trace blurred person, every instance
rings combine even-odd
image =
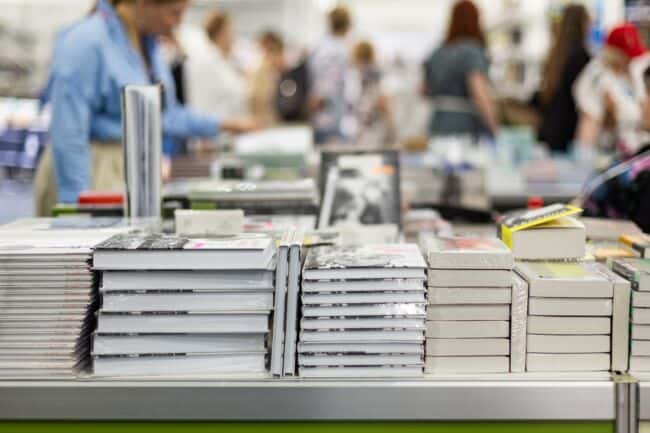
[[[348,70],[348,50],[346,38],[351,27],[351,19],[349,11],[340,5],[328,13],[328,34],[314,49],[309,58],[308,67],[311,84],[310,89],[310,103],[311,121],[315,134],[315,143],[320,144],[343,140],[341,125],[345,110],[345,77]]]
[[[160,55],[157,38],[170,35],[179,22],[189,2],[184,0],[98,0],[96,11],[66,32],[57,46],[57,58],[52,62],[50,95],[52,111],[50,130],[51,145],[47,149],[37,169],[34,186],[37,214],[46,216],[56,202],[75,203],[80,192],[90,189],[104,190],[122,188],[124,183],[122,147],[121,90],[126,84],[162,84],[164,89],[163,136],[164,151],[169,154],[176,138],[215,136],[220,130],[238,132],[254,129],[256,123],[246,117],[220,120],[214,116],[202,114],[179,105],[170,71]]]
[[[228,13],[220,11],[213,11],[208,15],[204,25],[204,34],[195,40],[186,43],[185,48],[188,56],[186,70],[187,102],[192,108],[206,112],[221,118],[236,116],[248,115],[247,104],[246,79],[233,57],[234,38],[232,20]]]
[[[353,67],[346,81],[346,92],[348,97],[349,113],[344,124],[347,136],[353,137],[355,144],[373,146],[386,146],[394,143],[396,137],[395,128],[390,102],[382,88],[382,74],[376,63],[375,52],[373,45],[366,41],[361,41],[354,46],[352,58]]]
[[[579,121],[575,138],[575,150],[578,160],[587,164],[593,161],[595,148],[599,145],[616,149],[620,156],[624,157],[636,153],[640,146],[639,132],[643,125],[643,101],[647,98],[647,94],[638,95],[631,76],[631,63],[645,54],[646,50],[636,28],[630,24],[623,24],[614,28],[608,35],[601,53],[588,64],[578,78],[573,89],[579,113]]]
[[[252,74],[249,81],[249,103],[251,115],[255,117],[260,123],[266,126],[277,124],[279,120],[278,113],[275,106],[275,99],[279,84],[281,75],[285,68],[284,51],[284,44],[280,35],[272,31],[267,31],[261,35],[258,42],[263,53],[263,57],[261,63]]]
[[[474,3],[468,0],[461,0],[454,5],[446,37],[443,44],[428,57],[424,64],[424,93],[433,100],[434,109],[429,126],[430,136],[445,135],[470,135],[476,137],[488,134],[494,135],[498,128],[495,104],[491,92],[488,76],[488,62],[483,31],[481,27],[479,12]]]
[[[585,6],[574,4],[565,7],[556,29],[555,37],[544,65],[541,84],[538,92],[535,96],[533,104],[537,109],[540,118],[538,132],[538,139],[547,144],[551,151],[566,152],[575,135],[578,119],[578,115],[572,89],[575,81],[590,60],[590,55],[586,46],[590,18]]]

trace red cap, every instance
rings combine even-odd
[[[543,198],[539,196],[532,196],[528,198],[527,203],[527,208],[530,209],[537,209],[543,207]]]
[[[634,58],[642,55],[645,53],[646,49],[637,29],[631,24],[622,24],[611,30],[606,40],[606,45],[617,48],[624,52],[629,58]]]

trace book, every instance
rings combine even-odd
[[[314,294],[303,294],[301,298],[303,305],[326,305],[359,304],[403,303],[415,303],[422,304],[426,303],[425,294],[416,292],[390,292],[360,293],[356,293]]]
[[[435,338],[437,339],[450,338],[508,338],[510,334],[509,325],[509,321],[426,321],[426,334],[427,338]]]
[[[613,308],[612,303],[612,299],[590,298],[535,298],[531,297],[529,300],[529,314],[533,316],[612,316]]]
[[[426,338],[426,350],[427,357],[436,356],[500,356],[498,355],[508,356],[510,352],[509,342],[509,338],[477,338],[463,339],[459,338],[443,339],[436,339]]]
[[[506,356],[427,356],[425,362],[425,373],[450,374],[475,373],[507,373],[509,370],[509,358]]]
[[[326,331],[300,331],[300,341],[306,343],[310,342],[319,343],[362,343],[385,342],[421,342],[425,340],[424,332],[419,330],[346,330],[344,331],[332,330]]]
[[[640,254],[641,257],[646,258],[650,258],[650,235],[644,234],[622,234],[619,239],[620,242],[629,247]]]
[[[629,364],[630,315],[631,295],[631,283],[607,268],[607,274],[614,286],[612,327],[612,371],[617,371],[624,372],[628,370]]]
[[[175,231],[177,235],[182,236],[196,237],[231,236],[238,235],[244,231],[244,213],[242,209],[222,210],[198,210],[176,209],[174,213]]]
[[[363,377],[382,378],[405,377],[421,377],[423,368],[420,366],[377,366],[373,367],[299,367],[299,376],[306,378],[359,378]]]
[[[416,329],[421,330],[425,329],[425,325],[424,320],[416,318],[389,317],[387,318],[362,318],[334,319],[321,319],[303,318],[301,321],[301,329],[306,330],[321,330],[362,329],[376,329]]]
[[[650,371],[650,357],[634,356],[630,356],[630,372],[635,372]]]
[[[631,321],[634,324],[641,324],[643,325],[650,324],[650,309],[644,308],[632,308]]]
[[[109,292],[102,295],[102,312],[181,312],[185,311],[200,312],[213,312],[233,310],[246,311],[263,310],[271,310],[273,306],[273,292],[268,291],[258,292],[208,292],[202,291],[198,292],[185,291],[173,293],[143,292],[136,293],[130,292]]]
[[[563,354],[552,354],[528,353],[526,363],[528,372],[574,372],[597,371],[608,371],[610,368],[610,355],[603,353]]]
[[[560,317],[538,316],[529,316],[527,324],[528,334],[535,334],[566,335],[599,335],[611,333],[611,318],[607,317]]]
[[[389,244],[380,245],[354,246],[340,246],[312,248],[307,255],[303,272],[303,279],[308,280],[369,279],[400,278],[424,278],[426,265],[420,252],[415,244]]]
[[[512,288],[479,288],[453,287],[449,288],[443,287],[431,287],[429,290],[429,304],[433,305],[436,304],[510,304],[512,299]]]
[[[634,290],[632,293],[632,307],[637,307],[650,308],[650,292],[643,292]]]
[[[510,370],[514,373],[521,373],[525,371],[526,349],[528,326],[528,299],[529,297],[528,284],[517,272],[513,272],[512,302],[511,305],[510,330]]]
[[[613,298],[613,285],[607,275],[607,268],[600,264],[592,263],[537,262],[518,262],[516,268],[518,273],[528,282],[530,297],[561,298]]]
[[[99,312],[97,326],[97,332],[102,333],[200,333],[204,334],[219,333],[263,333],[268,332],[268,313],[255,313],[245,312],[241,313],[233,312],[214,314],[192,313],[178,314],[174,313],[158,314],[154,313],[134,314],[113,314]]]
[[[298,345],[298,353],[329,354],[421,354],[423,350],[421,343],[397,343],[393,342],[385,343],[308,343],[300,342]]]
[[[275,247],[271,238],[264,235],[241,235],[216,239],[189,239],[170,235],[138,233],[134,234],[118,234],[97,245],[93,257],[95,269],[131,270],[138,269],[165,270],[176,269],[180,270],[207,269],[268,269],[275,252]]]
[[[611,265],[614,272],[615,272],[632,282],[634,290],[645,291],[650,291],[650,259],[616,259],[618,260],[613,260]]]
[[[380,316],[378,317],[393,316],[425,317],[426,312],[424,304],[395,303],[395,304],[354,305],[350,306],[307,306],[303,307],[303,317],[363,317]]]
[[[100,292],[105,292],[131,290],[150,290],[163,291],[192,290],[196,291],[203,290],[214,291],[223,290],[227,291],[260,290],[274,290],[275,284],[275,273],[271,270],[232,270],[178,271],[170,272],[166,270],[154,271],[120,271],[104,270],[102,274],[102,283],[100,287]]]
[[[186,334],[171,334],[167,335],[149,334],[126,335],[122,334],[95,334],[92,342],[92,355],[162,354],[179,353],[197,353],[204,352],[215,353],[260,352],[265,351],[265,334],[200,334],[196,335]]]
[[[485,287],[511,287],[512,283],[511,270],[480,270],[476,271],[457,269],[431,269],[428,274],[428,285],[431,287],[468,287],[472,288]]]
[[[284,375],[292,376],[296,374],[296,347],[298,335],[299,314],[300,306],[300,274],[302,267],[301,251],[304,238],[304,233],[300,231],[295,231],[291,239],[289,250],[289,261],[287,301],[285,328],[284,365],[283,369]]]
[[[650,340],[650,325],[641,325],[635,324],[631,326],[631,339],[636,340]]]
[[[608,335],[528,335],[527,344],[527,349],[528,353],[553,353],[557,354],[562,353],[609,353],[611,349],[611,337]]]
[[[142,376],[215,374],[234,373],[263,373],[265,369],[265,359],[264,352],[250,353],[226,354],[183,354],[175,356],[120,356],[116,357],[102,356],[95,357],[93,361],[93,372],[95,376]]]
[[[632,221],[626,220],[603,218],[582,217],[579,219],[585,226],[587,239],[597,241],[618,241],[619,237],[623,234],[638,235],[642,233],[639,227]]]
[[[633,339],[630,344],[631,352],[631,356],[641,356],[650,357],[650,341],[644,340],[635,340]]]
[[[585,255],[586,230],[583,224],[572,216],[580,213],[582,209],[573,206],[561,204],[555,204],[538,209],[517,212],[504,218],[500,227],[501,237],[504,242],[512,251],[515,259],[532,260],[565,259],[579,259]]]
[[[424,283],[424,274],[421,279],[371,279],[357,280],[335,281],[302,281],[302,293],[329,293],[342,292],[346,293],[359,292],[418,292],[425,293],[426,289]]]
[[[288,275],[289,267],[289,256],[290,238],[292,234],[292,230],[286,230],[283,235],[278,248],[275,287],[275,300],[273,316],[272,333],[271,364],[270,366],[271,372],[274,376],[283,376],[284,356],[285,332]]]
[[[506,321],[510,319],[510,305],[430,305],[427,311],[427,320],[434,321]]]
[[[419,243],[426,255],[429,268],[436,269],[482,269],[486,270],[501,269],[509,270],[513,268],[514,264],[512,253],[504,243],[499,238],[455,237],[436,237],[429,233],[422,233],[419,239]]]
[[[352,354],[340,355],[325,355],[302,354],[298,356],[299,366],[306,367],[312,366],[316,367],[335,366],[373,366],[396,365],[405,366],[409,365],[422,366],[424,362],[421,354],[383,354],[361,355]]]

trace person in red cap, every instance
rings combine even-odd
[[[647,98],[647,93],[638,89],[634,84],[631,65],[646,53],[646,49],[636,28],[632,25],[626,23],[613,28],[608,35],[601,53],[587,65],[574,85],[574,94],[580,115],[574,145],[577,159],[583,163],[592,163],[596,146],[615,149],[623,156],[633,153],[640,147],[639,133],[643,125],[643,107]]]

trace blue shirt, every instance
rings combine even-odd
[[[90,141],[120,141],[122,136],[121,117],[121,88],[128,84],[149,84],[157,81],[164,85],[163,144],[166,154],[172,149],[175,139],[193,137],[210,137],[217,134],[219,125],[215,118],[197,113],[178,104],[171,72],[159,53],[155,39],[151,37],[143,37],[143,45],[151,64],[149,73],[142,58],[132,46],[123,25],[112,6],[105,0],[100,0],[96,12],[66,31],[58,42],[51,75],[50,95],[52,107],[52,116],[50,131],[59,198],[59,202],[68,203],[76,202],[79,193],[90,188]]]

